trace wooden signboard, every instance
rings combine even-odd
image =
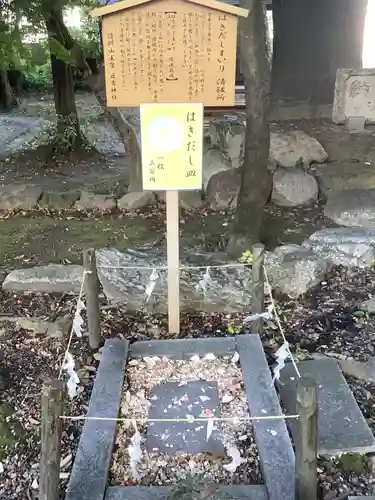
[[[180,333],[179,240],[179,189],[202,189],[203,106],[219,107],[235,105],[235,80],[237,33],[237,16],[248,16],[247,10],[215,0],[124,0],[93,10],[92,15],[102,17],[102,30],[104,49],[107,105],[115,107],[140,106],[141,110],[142,162],[143,188],[154,191],[166,190],[167,218],[168,311],[170,333]]]
[[[198,103],[178,104],[163,104],[141,104],[140,108],[142,147],[142,182],[144,190],[158,191],[171,190],[200,190],[202,186],[203,127],[203,105]]]
[[[102,16],[102,28],[106,82],[107,105],[115,107],[128,106],[138,106],[142,103],[162,102],[177,103],[202,103],[206,106],[233,106],[235,102],[235,84],[237,33],[237,16],[247,16],[247,10],[215,0],[126,0],[93,10],[93,15]]]

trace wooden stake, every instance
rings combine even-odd
[[[60,500],[60,470],[61,448],[62,421],[60,418],[63,410],[64,384],[63,380],[52,380],[44,382],[42,390],[41,409],[41,450],[40,467],[39,490],[39,500]]]
[[[264,267],[263,269],[264,261],[264,244],[259,243],[252,246],[252,314],[259,314],[264,312]],[[251,322],[251,328],[253,333],[260,334],[263,332],[263,328],[264,322],[263,317],[259,319]]]
[[[166,208],[167,230],[167,254],[168,276],[168,306],[169,328],[169,333],[180,334],[180,301],[179,248],[179,191],[167,191],[166,192]]]
[[[296,425],[297,433],[295,441],[296,477],[296,500],[317,500],[317,449],[318,443],[317,436],[318,418],[317,387],[315,381],[309,377],[299,378],[297,385],[297,413],[300,415]]]
[[[90,348],[94,350],[99,349],[101,340],[100,317],[100,305],[99,301],[100,285],[97,272],[95,253],[95,249],[88,249],[83,252],[83,262],[84,268],[87,273],[85,276],[85,283],[84,287],[86,300],[86,306],[88,323],[89,341]]]

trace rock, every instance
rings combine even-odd
[[[270,133],[270,157],[274,159],[281,167],[293,167],[301,163],[305,164],[318,163],[322,163],[327,160],[328,154],[317,140],[302,131],[293,131],[288,133],[274,132]]]
[[[375,228],[375,189],[373,190],[358,190],[333,192],[329,194],[327,202],[324,209],[324,215],[339,225],[350,227]]]
[[[12,210],[16,209],[25,210],[31,210],[35,208],[42,193],[42,189],[34,184],[13,184],[0,187],[0,210]]]
[[[279,168],[274,172],[273,179],[272,201],[279,206],[295,206],[304,205],[316,202],[318,195],[318,184],[314,177],[301,169],[295,168],[283,169],[285,168]]]
[[[191,191],[179,191],[179,202],[180,206],[186,210],[192,210],[197,209],[202,207],[204,203],[202,197],[202,192],[197,190]],[[160,191],[155,193],[159,201],[166,201],[166,191]]]
[[[132,192],[125,194],[122,198],[118,200],[117,204],[119,209],[124,210],[135,210],[143,208],[154,203],[155,201],[155,196],[152,192],[148,191],[143,191],[141,192]]]
[[[231,208],[235,208],[237,205],[237,198],[240,187],[240,173],[239,169],[231,169],[216,173],[209,180],[206,191],[206,198],[209,203],[211,208],[219,210]]]
[[[79,293],[83,274],[83,270],[82,266],[76,265],[69,265],[51,264],[46,266],[38,266],[26,269],[15,270],[9,273],[3,283],[2,288],[6,291],[21,291],[42,292],[53,293],[51,292],[62,293]]]
[[[58,318],[55,322],[46,321],[38,318],[17,318],[17,324],[23,329],[32,331],[36,335],[44,335],[50,338],[62,338],[68,334],[71,328],[72,324],[72,319],[68,317]]]
[[[314,243],[324,245],[337,245],[343,243],[363,243],[371,245],[375,245],[375,229],[355,227],[351,228],[342,227],[340,228],[328,228],[317,231],[310,236],[303,244]]]
[[[317,255],[330,261],[336,265],[342,265],[348,267],[358,267],[362,268],[371,267],[374,261],[375,235],[375,230],[360,228],[334,228],[330,229],[323,229],[311,235],[309,239],[305,240],[302,244],[303,247],[309,248]]]
[[[110,301],[116,304],[125,303],[128,310],[139,310],[145,307],[146,311],[163,314],[167,313],[167,276],[165,271],[161,271],[149,303],[145,303],[145,288],[148,284],[151,273],[151,269],[112,269],[104,268],[100,266],[136,266],[141,268],[147,266],[165,266],[167,261],[166,251],[154,249],[140,251],[132,250],[121,252],[115,249],[104,248],[96,252],[99,278],[105,294]],[[206,298],[201,290],[197,290],[196,286],[203,277],[205,270],[181,270],[180,277],[180,304],[183,311],[219,312],[224,310],[228,313],[248,311],[251,306],[251,294],[249,282],[251,275],[250,270],[240,267],[230,269],[211,269],[212,280],[208,285]],[[192,249],[181,253],[181,265],[211,265],[228,263],[227,259],[219,254],[198,253]]]
[[[222,171],[228,170],[232,168],[230,163],[227,157],[219,149],[213,148],[215,149],[209,149],[205,154],[203,158],[203,187],[206,192],[208,183],[212,176]]]
[[[223,118],[214,118],[210,123],[208,134],[210,136],[211,144],[216,148],[225,153],[232,168],[237,168],[241,166],[243,162],[246,125],[246,117],[244,113],[239,113],[235,115],[227,115]]]
[[[372,297],[361,303],[360,309],[371,314],[375,314],[375,297]]]
[[[54,209],[60,209],[62,210],[72,208],[75,202],[79,199],[80,195],[78,191],[69,191],[67,192],[44,192],[41,198],[38,203],[41,208]]]
[[[366,190],[371,189],[375,189],[375,166],[366,164],[367,163],[351,162],[337,162],[332,164],[318,165],[315,168],[315,173],[319,186],[320,193],[324,196],[327,196],[330,192],[341,191],[346,191],[356,189],[362,189]]]
[[[286,245],[277,248],[274,252],[266,254],[265,261],[271,285],[283,293],[296,298],[304,293],[308,290],[322,281],[331,267],[329,261],[316,255],[309,249],[301,247],[297,245]]]
[[[78,210],[95,210],[97,209],[103,211],[111,210],[116,208],[116,202],[111,196],[99,194],[91,193],[86,191],[82,191],[79,200],[75,204],[75,208]]]

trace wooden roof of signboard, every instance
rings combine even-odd
[[[90,12],[93,17],[101,17],[132,8],[156,1],[154,0],[123,0],[118,2],[94,9]],[[249,12],[248,10],[234,5],[215,0],[184,0],[184,1],[193,3],[212,10],[217,10],[233,15],[243,17],[247,17]]]

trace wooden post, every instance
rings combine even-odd
[[[295,440],[296,492],[296,500],[317,500],[317,455],[318,415],[317,386],[315,381],[309,377],[299,378],[297,385],[297,398],[296,407],[299,418],[296,425],[297,433]]]
[[[168,276],[168,311],[169,333],[180,334],[180,289],[179,236],[179,192],[176,190],[166,190],[166,208],[167,230],[167,254]]]
[[[263,269],[264,261],[264,245],[260,243],[253,245],[252,250],[252,314],[259,314],[264,312],[264,267]],[[253,333],[261,334],[263,330],[263,318],[253,321],[251,326]]]
[[[62,380],[52,380],[44,382],[42,390],[41,407],[41,448],[40,467],[39,490],[39,500],[60,500],[60,470],[61,448],[62,421],[60,417],[63,411],[64,383]]]
[[[83,254],[83,262],[86,273],[85,278],[85,285],[84,287],[86,299],[86,306],[88,323],[89,341],[89,345],[91,349],[99,349],[101,340],[100,317],[100,306],[99,302],[100,284],[98,277],[96,264],[95,251],[94,249],[86,249]]]

